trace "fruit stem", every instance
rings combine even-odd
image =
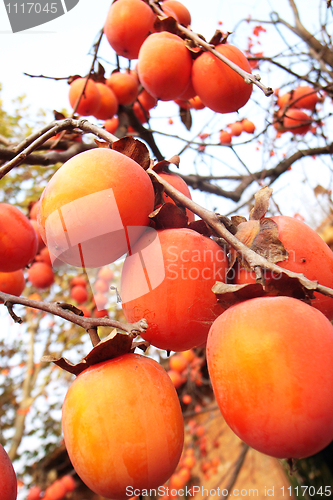
[[[94,348],[98,343],[99,345],[100,339],[97,331],[97,327],[93,327],[86,330],[89,335],[93,346]]]

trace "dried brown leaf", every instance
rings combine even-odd
[[[275,263],[288,259],[288,253],[285,248],[283,244],[279,238],[278,226],[272,219],[268,218],[262,218],[260,221],[260,229],[258,233],[254,239],[252,244],[250,248],[265,258],[270,262]]]
[[[112,147],[108,142],[104,141],[100,141],[96,139],[94,139],[94,141],[98,147],[99,148],[112,148]]]
[[[64,357],[56,358],[52,356],[44,356],[42,359],[43,362],[52,362],[61,368],[73,374],[78,375],[88,367],[108,360],[133,351],[132,341],[132,337],[126,334],[120,333],[114,330],[90,351],[88,355],[83,358],[79,363],[74,364]]]
[[[183,228],[188,226],[188,218],[183,211],[183,209],[172,203],[167,202],[160,207],[155,210],[149,217],[153,220],[156,229],[179,228]]]
[[[213,235],[212,231],[207,225],[204,220],[198,219],[200,220],[197,220],[190,222],[188,226],[190,230],[191,229],[194,230],[199,233],[203,235],[209,237]]]
[[[190,131],[192,126],[192,116],[190,110],[191,109],[187,109],[180,107],[179,108],[179,112],[180,118],[182,122],[185,126],[188,131]]]
[[[271,196],[273,192],[273,189],[266,186],[258,191],[255,195],[255,199],[254,206],[250,212],[249,216],[249,220],[259,220],[265,216],[267,211],[269,207],[269,201]]]
[[[151,165],[151,161],[148,148],[145,144],[137,139],[133,139],[135,138],[128,136],[120,139],[112,144],[112,149],[113,149],[129,157],[135,161],[146,171]]]

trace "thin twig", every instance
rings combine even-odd
[[[273,92],[273,89],[262,84],[260,80],[261,79],[260,75],[254,75],[245,71],[236,64],[228,59],[224,55],[219,52],[211,45],[195,33],[190,29],[178,24],[178,29],[197,44],[206,50],[210,52],[215,56],[226,64],[232,69],[236,72],[244,79],[246,83],[251,84],[251,83],[256,85],[263,91],[266,96],[270,96]],[[160,16],[165,16],[165,14],[161,8],[156,4],[154,0],[149,0],[150,5],[156,13]]]
[[[80,326],[87,331],[100,326],[113,327],[124,331],[130,334],[138,335],[145,332],[148,326],[146,320],[142,319],[136,323],[133,324],[120,322],[106,317],[104,318],[89,318],[76,314],[73,309],[73,306],[69,304],[69,309],[64,307],[64,303],[50,303],[42,301],[33,300],[22,296],[19,297],[5,293],[0,291],[0,299],[12,314],[10,315],[14,318],[12,309],[13,305],[17,304],[36,309],[55,315]],[[17,320],[17,322],[22,322],[22,319],[14,313]]]

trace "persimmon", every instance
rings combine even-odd
[[[211,288],[217,280],[224,281],[227,264],[226,255],[219,245],[211,239],[187,228],[177,228],[146,232],[132,249],[132,254],[125,258],[121,279],[121,293],[123,310],[127,321],[133,323],[143,318],[148,321],[148,327],[142,337],[156,347],[172,351],[183,351],[200,345],[206,340],[209,328],[215,318],[221,313],[221,309]],[[143,273],[143,261],[146,266]]]
[[[30,219],[30,222],[36,232],[38,243],[37,252],[39,253],[41,249],[45,247],[45,244],[40,234],[38,226],[37,221],[36,219]]]
[[[51,256],[49,250],[45,245],[40,251],[38,255],[36,256],[36,260],[44,262],[50,266],[52,267],[53,264],[57,264],[56,263],[52,263]],[[37,258],[38,256],[38,260]]]
[[[256,298],[245,301],[229,308],[214,321],[209,333],[207,343],[207,358],[208,368],[215,396],[223,417],[234,432],[245,442],[255,449],[278,458],[303,458],[317,453],[333,440],[333,369],[331,360],[333,355],[333,327],[329,320],[319,311],[294,297],[276,297]]]
[[[114,150],[103,148],[98,148],[78,154],[63,164],[53,176],[42,193],[38,222],[42,236],[52,254],[67,263],[81,267],[99,267],[113,262],[128,251],[128,245],[132,245],[144,231],[149,222],[148,216],[154,209],[154,190],[148,175],[140,165],[130,158]]]
[[[28,279],[35,288],[45,289],[51,286],[54,282],[54,274],[53,269],[49,265],[44,262],[34,262],[28,270]]]
[[[278,237],[288,254],[288,259],[277,262],[280,267],[294,272],[304,274],[309,280],[316,280],[321,284],[333,289],[333,252],[329,247],[315,231],[304,222],[293,217],[285,216],[275,216],[270,218],[277,224],[278,232]],[[314,297],[311,301],[311,305],[322,312],[328,319],[333,320],[333,298],[329,297],[314,291]],[[254,272],[252,273],[244,270],[240,270],[235,277],[235,282],[239,284],[244,283],[255,283],[255,278]],[[275,276],[270,273],[266,273],[266,281],[273,281],[280,276]]]
[[[86,277],[82,275],[77,275],[79,276],[75,276],[70,280],[69,284],[71,287],[80,286],[85,287],[86,289],[88,282],[87,284],[87,279]]]
[[[294,91],[292,97],[293,104],[290,106],[301,109],[306,109],[314,111],[316,104],[321,100],[318,94],[312,87],[303,85],[304,86],[298,86]]]
[[[182,452],[184,437],[184,424],[178,396],[172,383],[165,370],[154,360],[146,356],[130,353],[92,366],[83,371],[73,382],[66,395],[62,412],[62,422],[65,444],[71,461],[77,473],[89,488],[97,494],[109,498],[120,499],[127,498],[128,487],[140,490],[154,488],[163,484],[175,470]]]
[[[254,123],[250,120],[249,119],[245,119],[241,121],[241,124],[243,131],[247,133],[252,134],[255,132],[255,127]]]
[[[305,135],[310,129],[312,124],[312,120],[310,116],[302,110],[290,108],[284,114],[283,123],[283,127],[285,131],[289,131],[295,134]]]
[[[106,267],[102,267],[98,272],[98,278],[106,281],[109,282],[113,279],[114,275],[114,273],[111,268],[104,266]]]
[[[152,33],[145,41],[142,45],[139,53],[138,64],[138,73],[140,81],[146,90],[157,99],[167,101],[177,99],[186,89],[190,82],[192,63],[190,52],[181,38],[174,34],[164,31],[165,32]]]
[[[0,443],[0,498],[6,500],[16,500],[17,496],[17,481],[16,474],[11,461],[6,451]]]
[[[192,80],[195,91],[205,105],[217,113],[226,113],[235,112],[246,104],[250,98],[252,91],[252,84],[246,83],[244,79],[232,69],[210,52],[206,51],[193,61],[192,76]],[[218,52],[247,72],[251,74],[251,68],[246,57],[238,48],[233,45],[227,43],[217,45],[215,48]]]
[[[0,203],[0,272],[10,272],[25,268],[28,264],[32,262],[37,252],[38,246],[38,242],[37,235],[32,225],[29,220],[20,209],[13,205],[6,203]]]
[[[185,357],[182,357],[181,354],[175,354],[169,358],[169,366],[171,370],[177,371],[181,373],[187,368],[188,364],[188,362]]]
[[[80,96],[80,101],[76,110],[79,115],[86,116],[94,115],[94,114],[98,109],[100,105],[101,101],[101,97],[100,93],[96,84],[92,79],[88,79],[86,84],[86,78],[76,78],[70,85],[69,92],[69,96],[68,94],[70,104],[73,109],[76,105],[77,101]],[[84,87],[85,89],[82,96],[81,95]]]
[[[138,95],[139,89],[138,83],[131,73],[126,72],[114,71],[106,81],[106,85],[111,89],[116,97],[119,104],[128,105],[134,102]]]
[[[76,286],[73,286],[70,292],[70,294],[71,298],[75,300],[78,304],[81,304],[87,301],[88,297],[88,292],[85,286],[78,285],[74,285]]]
[[[104,33],[109,43],[118,55],[131,59],[137,59],[140,47],[149,34],[153,31],[154,22],[156,17],[151,8],[146,3],[141,0],[119,0],[113,2],[108,12],[104,27]]]
[[[97,82],[96,85],[100,93],[101,98],[100,105],[97,110],[94,114],[95,118],[105,120],[112,118],[117,112],[118,108],[118,101],[116,96],[112,89],[104,83]]]
[[[60,480],[61,482],[65,487],[67,491],[68,492],[69,492],[73,491],[76,487],[76,483],[72,475],[67,474],[67,475],[62,476]]]
[[[228,127],[232,136],[236,136],[236,137],[240,136],[243,131],[243,128],[241,123],[239,122],[233,122],[228,125]]]
[[[179,24],[181,24],[186,27],[191,24],[191,15],[189,11],[186,6],[177,0],[164,0],[161,5],[162,9],[167,15],[175,18]]]
[[[42,492],[42,491],[40,487],[36,485],[37,486],[33,486],[29,489],[26,500],[40,500]]]
[[[170,172],[164,172],[158,172],[158,174],[172,186],[190,199],[192,198],[189,188],[185,181],[177,174]],[[188,218],[188,222],[191,222],[195,220],[195,215],[191,210],[186,209],[186,214]],[[164,191],[163,196],[164,201],[175,204],[175,203]]]
[[[138,120],[143,124],[148,122],[147,121],[149,120],[150,116],[150,114],[148,110],[143,109],[140,103],[136,101],[133,105],[133,111]]]
[[[32,219],[37,219],[37,214],[39,203],[39,199],[38,201],[34,202],[29,211],[29,218]]]
[[[221,130],[219,134],[219,140],[220,144],[225,145],[230,145],[232,141],[232,136],[230,132],[223,130]]]
[[[170,370],[167,371],[167,373],[175,387],[177,390],[184,382],[184,378],[179,372],[170,369]]]
[[[148,111],[156,106],[158,101],[155,97],[148,93],[146,89],[142,89],[142,90],[138,96],[138,100],[145,110]]]
[[[17,296],[21,295],[24,289],[26,284],[24,274],[22,269],[18,269],[20,270],[9,272],[0,272],[0,291],[6,293]]]
[[[196,110],[200,110],[205,108],[205,106],[198,95],[195,96],[189,99],[189,102],[192,108]]]
[[[105,293],[106,292],[109,290],[109,286],[108,282],[102,279],[97,279],[94,285],[94,290],[97,292]]]

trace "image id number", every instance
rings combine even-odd
[[[30,2],[25,2],[21,3],[19,2],[14,4],[6,4],[6,9],[7,7],[8,14],[38,14],[43,12],[46,13],[57,14],[57,3],[54,2],[50,3],[46,3],[43,7],[40,3]]]

